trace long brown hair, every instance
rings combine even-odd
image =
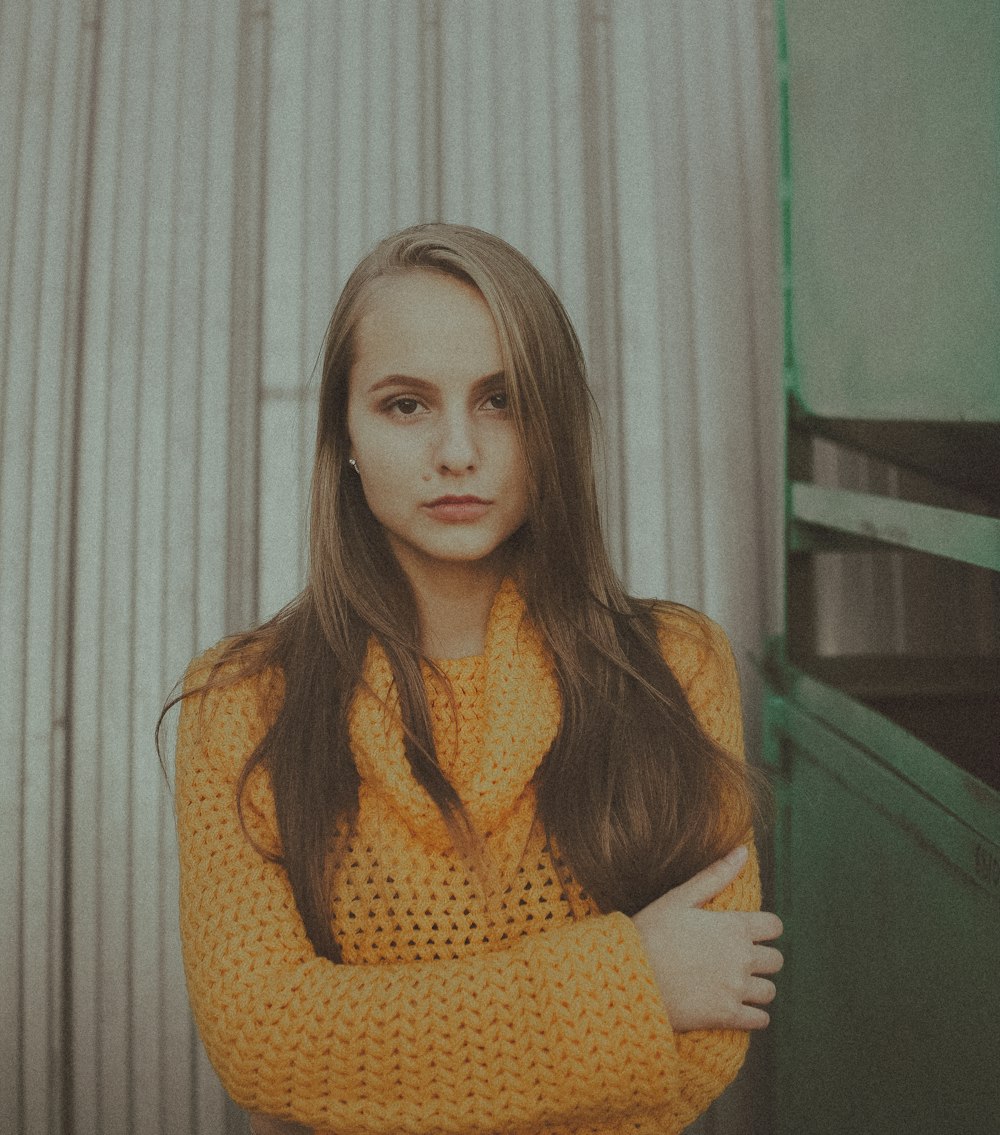
[[[243,768],[237,793],[241,816],[249,776],[260,767],[270,776],[284,866],[308,934],[319,955],[341,960],[330,922],[330,857],[358,815],[358,775],[349,746],[347,719],[371,634],[380,642],[391,666],[399,696],[406,755],[416,779],[435,800],[458,848],[475,860],[479,840],[456,792],[438,765],[422,672],[415,596],[348,467],[347,407],[354,334],[375,280],[411,270],[445,272],[475,287],[490,309],[498,332],[511,411],[526,460],[530,487],[529,518],[515,538],[519,582],[528,612],[553,658],[564,709],[557,737],[535,776],[539,816],[554,851],[603,910],[636,911],[734,846],[752,826],[757,789],[744,765],[705,735],[658,646],[653,604],[627,596],[609,561],[600,526],[591,449],[593,405],[578,339],[556,294],[526,258],[499,238],[470,227],[427,223],[382,240],[355,268],[336,305],[326,334],[311,499],[308,583],[302,593],[268,623],[229,641],[207,681],[168,702],[275,667],[283,676],[284,696],[274,722]]]

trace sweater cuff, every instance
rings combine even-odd
[[[639,933],[627,915],[617,912],[585,920],[586,932],[570,940],[561,935],[540,934],[532,944],[539,954],[551,949],[553,958],[536,957],[537,965],[561,976],[552,988],[549,1016],[553,1050],[570,1063],[562,1069],[567,1081],[577,1081],[581,1106],[605,1117],[610,1111],[624,1114],[655,1107],[675,1098],[679,1089],[679,1063],[674,1034]]]

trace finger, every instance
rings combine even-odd
[[[770,1022],[770,1015],[762,1009],[743,1004],[733,1016],[729,1027],[737,1029],[752,1030],[758,1030],[766,1028]]]
[[[757,942],[768,941],[778,937],[783,933],[783,925],[780,919],[774,914],[770,912],[754,912],[750,919],[750,930],[752,941]]]
[[[701,906],[725,889],[737,876],[747,860],[748,852],[744,845],[740,845],[726,856],[707,867],[686,882],[670,890],[666,896],[672,905]]]
[[[753,951],[751,963],[751,972],[755,974],[770,974],[777,973],[782,968],[784,960],[782,952],[772,947],[760,946]]]
[[[752,977],[747,983],[747,990],[744,1000],[752,1005],[766,1005],[771,1003],[775,998],[777,991],[774,983],[764,978]]]

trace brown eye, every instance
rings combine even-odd
[[[487,402],[493,410],[507,410],[509,403],[506,391],[498,391],[489,396]]]
[[[419,407],[419,403],[415,399],[409,398],[396,399],[392,404],[392,408],[404,416],[410,416],[414,414]]]

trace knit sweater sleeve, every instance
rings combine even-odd
[[[678,1060],[674,1037],[636,929],[623,913],[603,915],[526,937],[506,949],[453,959],[370,965],[338,965],[316,955],[307,938],[283,869],[260,854],[241,826],[235,800],[238,771],[267,728],[252,681],[187,698],[182,707],[176,754],[176,812],[180,859],[181,935],[190,1000],[206,1051],[231,1097],[242,1106],[336,1133],[473,1133],[577,1125],[656,1109],[678,1095]]]
[[[707,616],[676,607],[659,616],[659,635],[664,656],[675,672],[705,733],[739,760],[745,760],[743,722],[738,673],[732,648],[724,631]],[[750,1035],[742,1030],[698,1030],[676,1034],[676,1048],[679,1064],[679,1093],[668,1110],[674,1122],[663,1129],[679,1130],[695,1119],[733,1080],[744,1062]],[[706,910],[759,910],[762,902],[758,860],[752,833],[747,832],[749,855],[743,870],[729,886],[706,905]]]

